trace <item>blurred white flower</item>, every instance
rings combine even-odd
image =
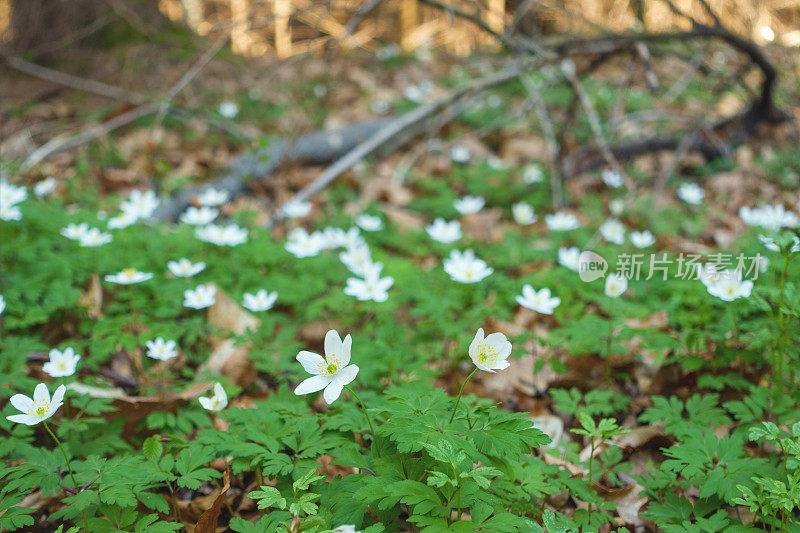
[[[116,216],[108,219],[107,226],[110,229],[123,229],[134,224],[138,221],[138,217],[133,213],[128,211],[124,211]]]
[[[218,190],[210,187],[206,189],[198,196],[197,201],[203,206],[217,207],[228,201],[230,194],[224,190]]]
[[[43,383],[39,383],[34,389],[33,399],[21,394],[14,395],[9,400],[13,407],[22,412],[23,414],[12,415],[5,417],[10,421],[31,426],[35,425],[51,417],[63,403],[63,399],[67,388],[62,384],[56,389],[51,400],[47,386]]]
[[[83,223],[79,224],[70,224],[60,230],[60,234],[65,237],[72,240],[79,240],[83,239],[90,229],[87,223]]]
[[[34,194],[38,197],[45,197],[50,195],[55,189],[57,185],[57,181],[54,177],[50,176],[45,179],[38,182],[34,185]]]
[[[0,296],[0,313],[1,315],[4,311],[6,307],[6,302],[3,296],[1,294]]]
[[[111,275],[107,275],[104,277],[105,281],[117,284],[126,285],[136,284],[153,278],[153,274],[139,271],[134,268],[126,268],[118,273]]]
[[[508,358],[512,350],[512,346],[504,334],[497,332],[484,337],[484,329],[480,327],[470,345],[468,351],[469,356],[477,368],[484,371],[493,373],[497,370],[508,368],[510,365]]]
[[[179,217],[181,221],[189,225],[200,226],[204,226],[209,224],[214,221],[219,214],[219,210],[208,206],[203,206],[199,208],[191,206]]]
[[[603,170],[601,174],[603,182],[608,186],[612,188],[620,188],[624,183],[621,175],[618,171],[611,169]]]
[[[633,231],[630,236],[630,240],[633,245],[637,248],[647,248],[655,243],[655,238],[652,233],[648,230],[640,231]]]
[[[454,242],[462,238],[462,235],[460,223],[456,220],[448,222],[439,217],[434,220],[434,222],[426,227],[427,232],[431,238],[439,242],[447,244]]]
[[[782,227],[791,228],[797,227],[800,223],[800,218],[794,213],[785,209],[783,205],[778,204],[776,205],[768,205],[761,208],[749,208],[745,206],[739,209],[739,214],[742,219],[747,225],[761,227],[771,232],[778,232]]]
[[[307,216],[310,212],[312,208],[311,202],[307,201],[289,201],[282,206],[281,211],[283,215],[289,218],[301,218]]]
[[[226,408],[228,404],[228,399],[225,391],[220,382],[216,382],[213,387],[214,393],[212,397],[206,397],[202,396],[198,398],[201,405],[204,409],[215,412],[218,412]]]
[[[102,232],[96,228],[89,228],[86,232],[80,239],[79,244],[83,247],[98,247],[106,244],[114,240],[111,234]]]
[[[193,290],[184,290],[184,299],[183,306],[196,309],[201,309],[209,307],[215,303],[216,287],[212,285],[202,284]]]
[[[707,289],[710,294],[728,302],[741,298],[750,296],[753,286],[753,281],[749,280],[742,281],[742,271],[731,269],[716,271],[716,275],[706,283]]]
[[[365,276],[367,271],[373,263],[370,250],[367,246],[364,245],[360,246],[352,247],[340,253],[339,256],[340,261],[352,272],[358,276]]]
[[[619,216],[623,213],[625,205],[623,198],[615,198],[610,201],[608,205],[609,205],[609,210],[613,216]]]
[[[275,291],[271,292],[261,289],[255,294],[245,293],[243,297],[243,307],[254,312],[259,312],[266,311],[272,308],[279,294]]]
[[[541,183],[544,179],[544,174],[541,168],[538,164],[529,164],[524,168],[523,173],[523,181],[527,184]]]
[[[218,111],[220,115],[228,119],[232,119],[236,117],[239,113],[239,106],[235,102],[229,101],[225,101],[219,104]]]
[[[568,248],[564,247],[560,247],[558,251],[558,263],[576,272],[579,270],[579,260],[581,252],[577,247],[572,247]]]
[[[693,205],[698,205],[702,203],[706,192],[699,186],[693,183],[682,183],[677,192],[677,196],[686,203]]]
[[[49,355],[49,361],[43,364],[42,370],[49,375],[54,378],[71,376],[76,372],[78,361],[82,358],[74,352],[73,348],[69,347],[62,351],[55,349],[50,350]]]
[[[612,243],[622,245],[625,239],[625,227],[618,219],[608,219],[600,226],[599,231],[605,241]]]
[[[340,395],[344,387],[355,379],[359,370],[358,365],[350,365],[352,340],[348,333],[343,342],[336,330],[330,330],[326,334],[324,344],[325,358],[315,353],[304,350],[298,353],[296,359],[312,377],[306,379],[297,386],[294,392],[297,395],[309,394],[324,389],[323,396],[327,404],[333,403]]]
[[[473,283],[478,282],[493,273],[493,269],[488,267],[483,260],[476,258],[472,250],[467,250],[462,253],[457,250],[453,250],[448,258],[444,260],[444,270],[450,276],[452,280],[462,283]]]
[[[167,266],[172,274],[178,277],[192,277],[205,269],[207,265],[203,262],[193,263],[187,258],[182,258],[177,261],[168,261]]]
[[[529,225],[535,223],[537,220],[534,210],[527,202],[519,202],[512,205],[512,216],[517,223],[521,225]]]
[[[382,219],[378,216],[374,216],[367,214],[362,214],[357,217],[355,222],[362,230],[370,232],[379,231],[384,227]]]
[[[494,155],[487,156],[486,162],[488,167],[493,170],[507,170],[508,166],[502,159]]]
[[[176,341],[172,340],[166,341],[161,337],[158,337],[151,341],[146,341],[147,350],[146,355],[151,358],[164,361],[174,358],[178,355]]]
[[[0,220],[7,221],[18,221],[22,219],[22,213],[20,208],[17,205],[3,204],[0,207]]]
[[[522,295],[516,296],[516,300],[521,306],[535,311],[542,314],[552,314],[554,310],[561,302],[561,298],[551,296],[551,291],[547,288],[543,288],[536,292],[531,285],[525,284],[522,289]]]
[[[196,228],[195,233],[196,237],[200,240],[214,244],[218,246],[226,246],[233,247],[243,243],[247,242],[248,233],[246,229],[242,228],[235,224],[231,224],[223,226],[214,224],[209,225]]]
[[[614,273],[610,273],[606,278],[605,283],[605,294],[612,298],[618,297],[626,291],[628,286],[628,281],[626,277]]]
[[[548,228],[552,231],[567,231],[579,228],[580,225],[576,216],[572,214],[563,212],[558,212],[545,216],[545,221]]]
[[[130,195],[128,200],[121,203],[120,208],[123,212],[138,219],[145,219],[151,217],[153,213],[160,203],[154,191],[148,190],[143,192],[139,190],[133,190]]]
[[[460,144],[453,145],[450,150],[450,156],[451,160],[457,163],[467,163],[471,157],[471,153],[469,149],[465,146]]]
[[[302,258],[315,256],[320,253],[327,243],[323,234],[315,232],[310,235],[302,228],[296,228],[289,233],[287,241],[285,245],[285,249],[297,257]]]
[[[354,297],[361,301],[365,301],[372,300],[376,302],[385,302],[388,298],[388,289],[392,286],[394,281],[392,277],[380,277],[379,273],[369,272],[364,279],[358,278],[348,278],[344,293]]]
[[[28,195],[27,190],[24,186],[17,186],[10,183],[4,179],[0,179],[0,207],[6,207],[13,206],[26,200]]]
[[[484,206],[485,201],[482,197],[469,195],[454,201],[454,207],[460,214],[465,215],[478,213]]]

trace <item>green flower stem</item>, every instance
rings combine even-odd
[[[452,423],[463,393],[464,387],[468,381],[472,378],[475,373],[477,372],[478,368],[476,367],[469,375],[464,381],[461,386],[459,392],[449,423]]]
[[[62,454],[65,460],[74,488],[78,491],[79,487],[73,473],[71,467],[70,462],[64,450],[60,441],[55,434],[50,428],[46,421],[43,421],[44,426],[56,443]],[[88,522],[87,516],[85,510],[82,513],[84,524],[84,532],[89,533]]]
[[[348,390],[359,402],[364,413],[370,428],[371,433],[373,437],[373,442],[376,435],[373,425],[363,402],[356,392],[347,385],[343,387]]]
[[[614,297],[611,301],[609,312],[609,328],[606,345],[606,359],[605,363],[606,379],[610,385],[611,380],[611,357],[614,327],[614,322],[616,306],[615,304],[616,300]]]
[[[790,257],[788,252],[784,254],[780,280],[780,288],[778,306],[778,322],[779,336],[775,359],[775,365],[774,369],[775,375],[773,382],[773,394],[776,396],[782,393],[783,387],[783,378],[785,351],[785,345],[786,333],[788,324],[785,324],[786,318],[783,310],[785,294],[785,284]]]
[[[220,412],[224,418],[228,421],[229,425],[234,429],[238,437],[241,437],[241,434],[238,428],[231,420],[225,411],[224,410]]]
[[[71,468],[70,462],[63,448],[61,443],[54,433],[49,427],[46,421],[43,422],[45,428],[52,437],[56,443],[62,454],[66,462],[69,473],[74,486],[77,490],[78,485],[74,476],[73,472]]]

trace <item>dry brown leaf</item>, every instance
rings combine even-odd
[[[405,209],[391,205],[385,205],[384,210],[390,222],[401,229],[421,229],[426,225],[426,221],[424,218],[417,214]]]
[[[216,533],[217,524],[222,507],[225,502],[230,485],[230,479],[227,467],[223,474],[223,485],[211,507],[206,510],[200,517],[197,522],[194,531],[196,533]]]
[[[499,208],[486,208],[475,214],[465,215],[461,218],[462,226],[465,234],[469,239],[478,240],[486,242],[500,242],[502,239],[502,232],[500,226],[500,222],[503,214]]]

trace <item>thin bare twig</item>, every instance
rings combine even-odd
[[[594,137],[601,154],[609,166],[614,170],[619,173],[629,191],[634,190],[634,184],[621,165],[613,153],[605,139],[597,112],[591,99],[583,88],[575,73],[574,65],[570,62],[564,62],[562,66],[561,70],[572,86],[588,119]]]
[[[541,126],[550,158],[550,181],[552,201],[554,209],[561,209],[564,205],[563,182],[563,174],[560,162],[560,150],[551,118],[538,88],[527,78],[522,78],[524,84],[532,101],[534,111]]]
[[[160,102],[158,108],[158,112],[154,129],[161,123],[169,108],[173,99],[194,79],[228,41],[230,38],[230,33],[226,33],[218,38],[198,59],[170,89],[165,96]]]
[[[82,145],[130,123],[157,110],[158,105],[154,103],[147,103],[98,125],[93,126],[73,136],[60,135],[52,139],[37,149],[27,157],[20,167],[24,171],[29,170],[51,155]]]
[[[5,61],[8,66],[23,73],[57,84],[116,100],[120,100],[135,104],[143,104],[147,99],[142,95],[134,92],[130,92],[115,86],[98,81],[82,78],[35,64],[15,56],[5,56]]]

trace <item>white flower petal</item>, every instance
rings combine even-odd
[[[301,395],[316,392],[325,388],[332,382],[333,378],[328,376],[315,375],[301,382],[296,388],[294,392],[297,395]]]
[[[320,369],[325,367],[326,363],[324,358],[318,354],[303,350],[305,351],[300,351],[296,357],[297,361],[300,362],[306,372],[315,375],[320,374]]]

